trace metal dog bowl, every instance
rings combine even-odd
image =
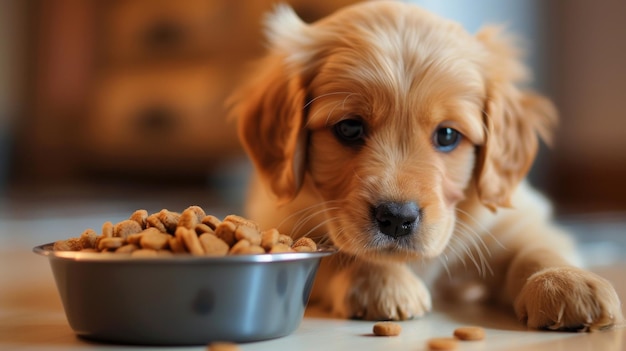
[[[321,258],[335,252],[331,247],[308,253],[304,252],[216,257],[203,257],[184,255],[168,257],[140,258],[112,254],[52,251],[52,243],[33,248],[35,253],[48,257],[69,324],[77,335],[94,340],[128,344],[173,345],[201,345],[216,341],[249,342],[282,337],[291,333],[300,325]]]

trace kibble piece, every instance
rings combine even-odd
[[[192,205],[187,208],[186,211],[191,211],[195,213],[196,213],[199,222],[201,222],[204,217],[206,217],[207,214],[205,212],[202,207],[196,205]]]
[[[101,236],[104,238],[109,237],[113,237],[113,230],[114,226],[112,222],[108,221],[104,223],[103,223]]]
[[[248,240],[244,239],[240,240],[231,248],[229,253],[235,255],[258,254],[264,254],[265,250],[260,246],[251,244]]]
[[[214,234],[215,232],[212,228],[207,225],[202,223],[198,223],[195,227],[194,229],[197,234],[200,235],[204,233],[209,233]]]
[[[278,239],[280,234],[278,230],[274,228],[267,230],[261,232],[261,244],[260,244],[264,249],[268,251],[272,249],[272,247],[276,245],[278,243]]]
[[[432,338],[427,341],[427,345],[429,350],[454,350],[458,347],[458,343],[457,339],[449,337],[442,337],[438,338]]]
[[[106,237],[101,239],[98,244],[98,250],[103,251],[103,250],[116,249],[124,245],[124,239],[119,237]]]
[[[265,254],[265,248],[264,250],[261,246],[255,245],[250,245],[250,246],[243,249],[238,252],[237,254],[244,255],[252,255]]]
[[[134,244],[127,244],[120,247],[115,250],[115,253],[129,254],[139,249],[140,249],[140,247]]]
[[[147,221],[148,213],[145,209],[139,209],[141,210],[137,210],[133,213],[131,215],[128,219],[133,220],[140,224],[143,230],[144,229],[145,229],[147,225]]]
[[[161,250],[167,248],[169,244],[169,238],[172,237],[168,234],[160,232],[152,227],[150,228],[155,230],[146,230],[140,240],[140,247],[145,248],[156,250]]]
[[[176,230],[177,225],[178,227],[178,221],[180,218],[180,213],[174,212],[164,209],[163,209],[157,213],[156,216],[163,225],[167,233],[171,233],[173,234]]]
[[[198,238],[205,254],[212,256],[223,256],[227,254],[229,250],[229,246],[222,240],[213,234],[209,233],[202,233]]]
[[[141,238],[147,230],[154,230],[160,233],[161,232],[157,229],[152,227],[150,227],[141,232],[132,234],[126,237],[126,242],[132,244],[139,245]]]
[[[199,241],[197,234],[192,230],[188,229],[185,227],[178,227],[176,231],[175,235],[178,239],[182,241],[188,252],[194,255],[204,255],[204,251]]]
[[[97,248],[96,243],[98,235],[97,234],[93,229],[87,229],[81,234],[80,238],[80,242],[81,246],[83,249],[90,248]]]
[[[103,236],[101,235],[97,237],[96,240],[94,249],[95,249],[99,251],[98,248],[100,244],[100,242],[103,238]]]
[[[194,229],[197,224],[202,223],[198,219],[194,211],[184,210],[179,219],[178,226],[184,227],[190,229]]]
[[[297,247],[292,247],[293,251],[298,252],[313,252],[315,251],[310,248],[312,247],[306,246],[295,246]]]
[[[143,235],[150,234],[154,234],[156,233],[165,235],[169,237],[171,237],[172,236],[167,233],[165,233],[159,230],[158,228],[154,227],[149,227],[138,233],[137,233],[139,237],[142,237]],[[128,240],[130,237],[126,239]]]
[[[284,234],[280,234],[278,239],[278,243],[284,244],[291,247],[293,244],[293,238],[290,236]]]
[[[293,243],[292,248],[297,251],[306,252],[313,252],[317,250],[317,246],[315,242],[311,239],[307,237],[302,237],[298,239]]]
[[[221,220],[215,216],[211,215],[208,215],[203,218],[202,217],[201,223],[209,226],[211,229],[216,230],[217,226],[221,223]]]
[[[181,239],[174,236],[171,236],[168,241],[169,247],[173,253],[185,253],[187,252],[183,243]]]
[[[289,246],[281,243],[277,243],[267,252],[272,253],[279,253],[294,252],[294,250]]]
[[[118,237],[125,238],[132,234],[138,233],[143,230],[140,224],[133,220],[124,220],[114,225],[113,230],[113,236]]]
[[[152,214],[147,217],[147,228],[152,227],[156,228],[162,232],[167,232],[167,229],[163,223],[160,219],[158,213],[154,214]]]
[[[249,241],[244,239],[245,240],[240,240],[233,245],[230,249],[229,253],[234,254],[236,254],[246,248],[250,246],[250,242]]]
[[[214,342],[210,344],[209,344],[207,348],[207,351],[239,351],[240,349],[238,345],[234,343],[226,342]]]
[[[69,239],[56,241],[53,246],[53,250],[58,251],[80,251],[82,248],[81,240],[78,238],[71,238]]]
[[[381,336],[396,336],[400,334],[402,329],[400,325],[393,322],[386,321],[382,322],[374,323],[373,330],[374,335]]]
[[[252,245],[256,246],[260,246],[262,241],[261,234],[258,230],[252,227],[246,226],[238,226],[235,231],[235,238],[238,240],[242,240],[244,239],[249,241]]]
[[[231,222],[221,222],[217,227],[215,231],[216,236],[221,239],[225,241],[229,246],[233,246],[237,241],[235,237],[236,225]]]
[[[173,212],[166,209],[162,209],[161,211],[156,214],[156,216],[163,225],[165,231],[173,234],[175,231],[179,220],[181,216],[179,213]]]
[[[485,337],[485,331],[483,328],[475,326],[470,326],[466,327],[460,327],[454,330],[453,335],[457,338],[464,341],[472,341],[483,340]]]
[[[197,224],[202,222],[202,220],[206,215],[203,209],[198,206],[191,206],[184,210],[179,219],[178,226],[182,226],[192,230]]]
[[[236,215],[232,214],[227,216],[226,216],[223,221],[224,222],[229,222],[233,223],[237,226],[243,226],[250,227],[254,229],[260,233],[260,229],[257,223],[254,222],[243,217]]]
[[[231,254],[236,255],[248,255],[265,254],[265,251],[262,247],[254,245],[249,245],[251,246],[242,247],[230,252]]]

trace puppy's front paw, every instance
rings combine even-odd
[[[344,279],[349,282],[343,290],[342,298],[336,299],[333,308],[335,313],[344,318],[356,318],[370,320],[404,320],[422,316],[431,309],[432,303],[430,294],[421,280],[417,277],[405,266],[377,266],[353,270],[337,277],[339,279]]]
[[[606,280],[593,273],[581,269],[569,267],[547,268],[530,276],[515,302],[515,310],[518,318],[526,322],[529,327],[541,329],[578,331],[583,330],[594,330],[607,328],[623,320],[619,298],[611,284]]]

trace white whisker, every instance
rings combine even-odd
[[[297,233],[301,231],[301,230],[307,223],[311,221],[316,217],[324,214],[327,212],[334,210],[339,209],[339,207],[324,207],[324,208],[310,212],[303,216],[294,224],[292,229],[293,233]],[[316,229],[320,227],[320,224],[316,224],[314,228]],[[308,233],[309,233],[313,230],[309,230]]]
[[[493,275],[493,271],[486,256],[491,257],[491,252],[488,246],[484,241],[479,233],[474,230],[475,229],[462,221],[463,220],[458,219],[455,231],[458,236],[459,242],[463,244],[463,248],[467,255],[477,268],[478,271],[481,277],[485,277],[486,273],[488,272]],[[474,255],[474,254],[478,255],[478,261]]]
[[[446,272],[449,279],[452,279],[452,275],[447,263],[447,257],[445,254],[445,253],[440,256],[438,256],[438,260],[439,260],[443,267]]]
[[[457,244],[464,245],[464,244],[460,239],[453,236],[450,240],[449,247],[448,245],[447,250],[451,251],[458,259],[467,270],[467,264],[465,260],[465,255],[460,254],[456,247]]]
[[[295,217],[304,215],[306,213],[311,211],[317,207],[324,207],[331,203],[338,202],[340,202],[338,200],[334,200],[332,201],[328,201],[317,203],[311,206],[303,208],[290,214],[290,215],[284,218],[283,219],[276,227],[279,228],[285,224],[288,221],[294,218]]]
[[[490,237],[494,242],[495,243],[503,249],[506,250],[506,249],[505,245],[500,242],[491,232],[488,228],[484,226],[484,224],[479,221],[472,215],[468,212],[458,208],[456,208],[456,212],[460,213],[467,217],[467,219],[471,220],[481,232]],[[462,221],[461,222],[469,227],[469,224]]]
[[[302,236],[308,236],[319,228],[324,226],[328,223],[333,221],[337,219],[335,218],[328,218],[323,221],[320,222],[313,227],[306,233]],[[322,235],[325,236],[326,236],[326,234]]]
[[[459,243],[461,246],[461,248],[465,254],[464,258],[465,257],[469,258],[476,268],[480,276],[483,276],[484,268],[484,262],[482,259],[483,256],[479,255],[478,261],[474,255],[474,252],[467,246],[467,242],[459,239]]]

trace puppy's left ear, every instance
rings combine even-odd
[[[285,68],[283,60],[276,56],[269,56],[258,65],[261,69],[249,85],[241,90],[231,101],[236,101],[232,112],[238,119],[239,138],[260,176],[269,186],[280,202],[287,202],[296,196],[302,184],[305,171],[307,134],[304,126],[305,92],[298,77],[290,77]]]
[[[511,196],[519,183],[527,174],[535,158],[539,144],[539,136],[550,145],[552,130],[557,121],[557,111],[549,100],[532,92],[519,89],[516,85],[527,79],[528,74],[512,44],[500,37],[499,29],[488,28],[481,31],[477,36],[487,50],[487,60],[484,67],[487,84],[487,98],[484,109],[485,142],[479,147],[476,179],[478,192],[481,202],[494,212],[497,207],[510,207]]]
[[[307,134],[305,126],[305,106],[306,92],[301,72],[292,56],[305,59],[304,51],[299,45],[306,39],[305,32],[307,27],[288,6],[283,5],[277,7],[267,19],[266,34],[268,38],[270,49],[265,58],[258,63],[257,69],[251,79],[232,96],[229,102],[232,115],[238,119],[239,138],[262,180],[267,184],[280,202],[287,202],[295,197],[302,186],[306,165],[306,156]]]

